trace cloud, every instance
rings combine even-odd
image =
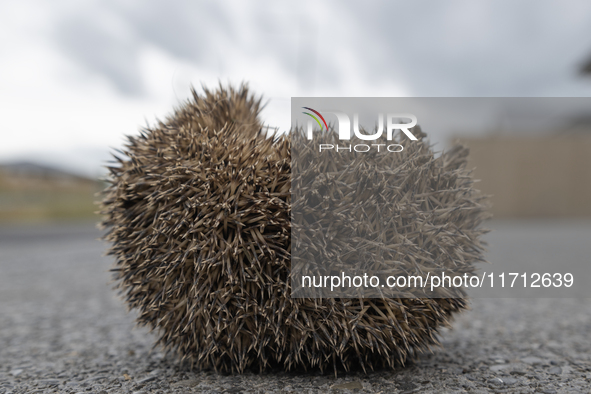
[[[399,64],[398,74],[407,80],[413,96],[525,96],[548,95],[587,95],[591,90],[577,78],[575,64],[591,50],[591,3],[582,1],[567,1],[559,5],[551,1],[460,1],[436,2],[419,0],[415,2],[388,2],[386,7],[357,6],[352,8],[360,20],[374,20],[374,24],[364,23],[371,31],[371,35],[383,50],[382,61],[374,63],[373,70],[375,76],[387,75],[389,63]]]
[[[56,150],[84,146],[104,148],[121,144],[123,135],[136,133],[138,126],[166,116],[174,105],[188,97],[190,85],[249,82],[253,89],[271,99],[263,115],[271,125],[289,128],[289,97],[298,96],[587,96],[591,91],[591,81],[579,75],[580,64],[591,52],[591,3],[583,0],[548,1],[544,0],[491,0],[337,1],[201,1],[187,0],[155,1],[59,1],[24,0],[0,3],[0,65],[0,100],[4,113],[4,140],[0,150],[0,157],[41,149]]]
[[[76,13],[69,15],[56,23],[55,30],[56,41],[63,51],[88,71],[104,76],[111,82],[124,94],[139,95],[143,94],[143,83],[139,70],[138,57],[140,40],[122,17],[107,10],[93,10],[92,12]]]

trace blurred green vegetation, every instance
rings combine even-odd
[[[85,220],[100,219],[96,212],[100,209],[95,202],[100,198],[96,194],[106,186],[100,181],[64,173],[39,172],[33,173],[8,171],[0,166],[0,223],[20,223],[27,222],[32,223],[39,222],[69,220]]]

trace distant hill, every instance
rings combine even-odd
[[[86,177],[41,164],[25,161],[0,164],[0,222],[11,222],[91,218],[96,218],[95,212],[97,208],[94,201],[98,199],[95,195],[105,186],[98,180]]]
[[[93,187],[97,185],[98,180],[71,173],[66,171],[41,164],[30,162],[15,162],[13,163],[0,164],[0,188],[11,189],[33,189],[80,188]]]
[[[39,176],[55,178],[72,178],[89,179],[66,171],[49,166],[32,162],[22,161],[17,162],[0,164],[0,168],[6,172],[17,174]]]

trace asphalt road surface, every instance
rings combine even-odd
[[[96,239],[101,235],[91,224],[0,227],[0,394],[11,393],[201,393],[331,392],[402,393],[477,393],[496,392],[519,393],[591,393],[591,298],[476,298],[472,300],[472,309],[457,317],[453,329],[441,332],[442,348],[420,358],[417,363],[396,371],[378,371],[367,375],[357,372],[336,377],[330,375],[274,372],[264,374],[222,375],[211,372],[192,372],[173,357],[152,348],[154,336],[145,329],[134,327],[134,314],[128,312],[109,284],[111,259],[103,255],[107,246]],[[491,244],[489,256],[494,265],[509,261],[541,261],[553,269],[560,263],[568,262],[586,266],[591,258],[591,222],[528,221],[524,222],[492,222],[489,226],[498,230],[487,236]],[[585,291],[589,284],[576,293],[578,297],[590,297]],[[506,295],[498,292],[493,297]]]

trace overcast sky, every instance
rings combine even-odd
[[[218,81],[236,83],[247,80],[253,90],[270,100],[263,117],[271,126],[290,127],[289,101],[291,96],[591,96],[591,78],[579,75],[579,67],[591,54],[591,1],[529,1],[517,0],[407,1],[145,1],[7,1],[0,1],[0,112],[1,128],[0,161],[28,158],[76,167],[80,172],[97,173],[110,147],[120,147],[125,134],[135,134],[139,127],[169,113],[173,106],[188,97],[190,85],[214,87]]]

